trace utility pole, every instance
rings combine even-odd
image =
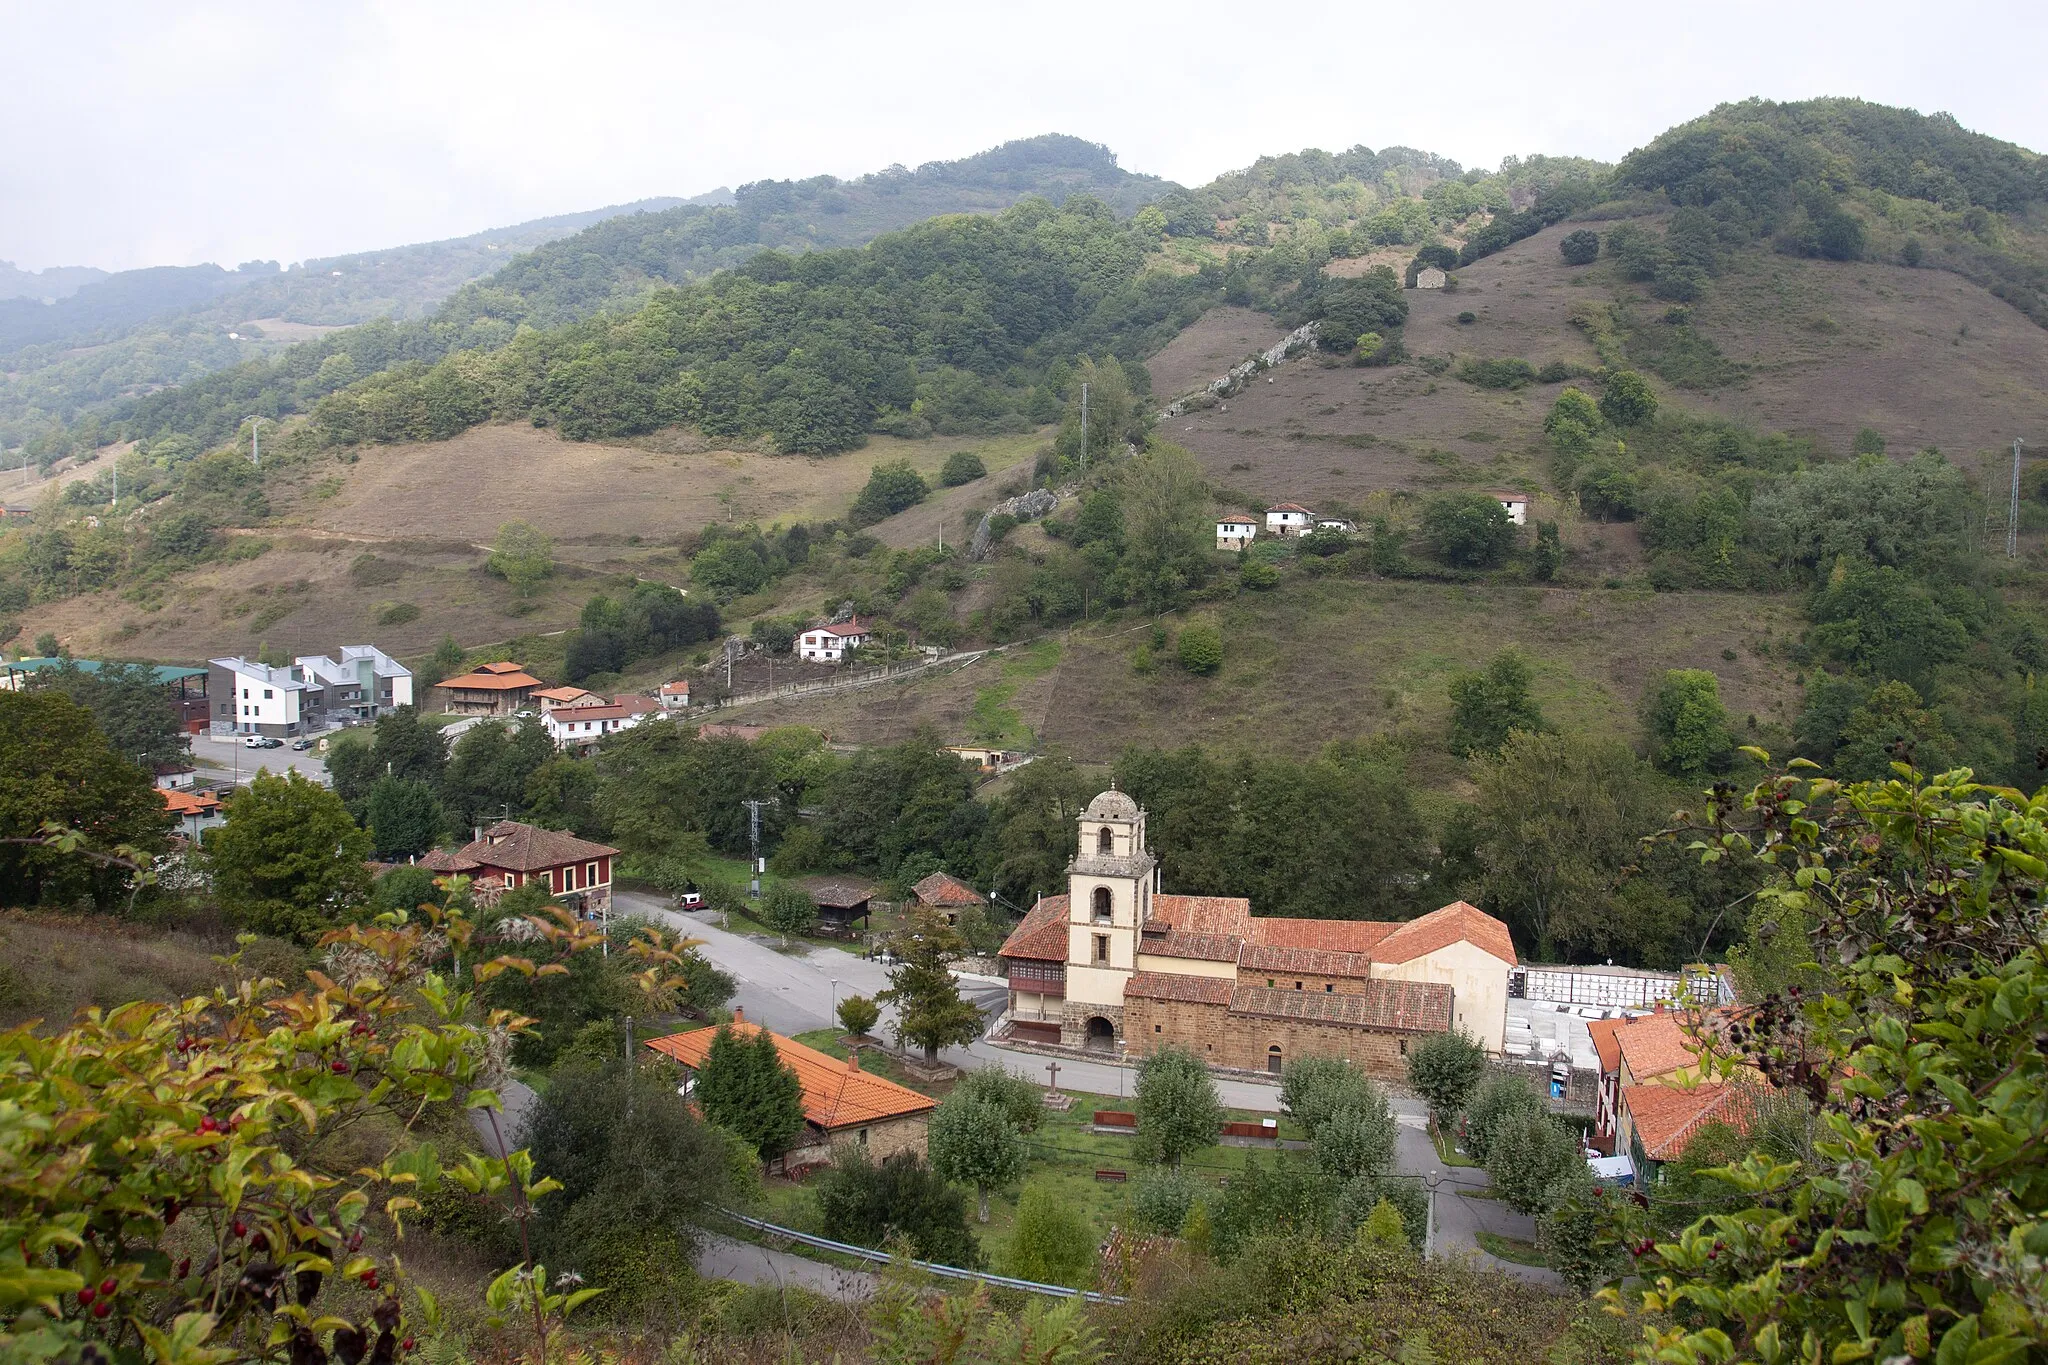
[[[750,818],[750,847],[752,859],[749,897],[757,901],[761,894],[761,875],[764,869],[759,852],[760,834],[760,813],[763,807],[773,807],[779,804],[776,798],[742,800],[741,804],[748,809]]]
[[[252,464],[260,469],[260,426],[270,419],[260,416],[252,416],[246,419],[252,425]]]
[[[2016,438],[2013,443],[2013,458],[2007,530],[2006,552],[2008,559],[2017,559],[2017,532],[2020,508],[2020,480],[2023,440]]]
[[[1081,387],[1081,470],[1085,475],[1088,459],[1089,384],[1084,381]]]
[[[1428,1193],[1428,1201],[1426,1221],[1425,1252],[1425,1260],[1433,1257],[1434,1226],[1435,1222],[1434,1213],[1436,1193],[1441,1177],[1434,1173],[1424,1175]]]

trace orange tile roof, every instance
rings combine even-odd
[[[1648,1081],[1698,1064],[1697,1045],[1685,1032],[1689,1017],[1677,1012],[1666,1011],[1633,1017],[1616,1022],[1614,1033],[1620,1061],[1625,1062],[1632,1082]]]
[[[1234,935],[1171,932],[1165,933],[1148,932],[1141,937],[1138,951],[1145,955],[1198,960],[1235,962],[1242,948],[1242,940]]]
[[[619,849],[578,838],[565,832],[550,830],[514,821],[501,821],[485,829],[483,838],[469,843],[451,856],[456,863],[467,862],[478,866],[522,872],[535,872],[577,862],[617,855]]]
[[[159,796],[170,813],[179,816],[204,816],[218,811],[223,804],[212,792],[198,792],[169,789],[157,789]]]
[[[1176,933],[1244,936],[1251,917],[1249,901],[1242,898],[1161,894],[1153,897],[1147,927],[1163,927]]]
[[[1259,944],[1246,944],[1238,959],[1240,967],[1250,971],[1295,972],[1325,976],[1369,978],[1372,958],[1365,954]]]
[[[921,903],[933,906],[977,906],[986,904],[986,899],[971,886],[950,874],[941,871],[932,873],[912,887],[914,894]]]
[[[1151,972],[1137,972],[1130,977],[1123,988],[1126,999],[1133,997],[1179,1002],[1230,1005],[1235,987],[1232,979],[1173,973]]]
[[[1467,941],[1505,962],[1513,964],[1518,961],[1508,928],[1504,923],[1463,901],[1457,901],[1421,917],[1395,926],[1372,950],[1375,960],[1390,963],[1406,962],[1438,950],[1460,940]]]
[[[1627,1110],[1645,1154],[1650,1160],[1669,1161],[1679,1156],[1692,1136],[1707,1122],[1720,1121],[1746,1128],[1751,1110],[1745,1087],[1726,1083],[1710,1083],[1688,1088],[1662,1084],[1624,1085],[1621,1089],[1621,1106]]]
[[[1397,926],[1384,922],[1356,920],[1334,920],[1270,917],[1260,917],[1250,921],[1248,937],[1255,943],[1276,948],[1296,948],[1327,952],[1351,953],[1372,956],[1375,945]]]
[[[1233,1014],[1314,1021],[1396,1031],[1445,1032],[1451,1028],[1453,992],[1449,985],[1392,980],[1365,981],[1363,990],[1343,994],[1237,985],[1233,991],[1230,1008]]]
[[[543,689],[535,693],[536,698],[557,701],[572,701],[582,697],[596,698],[597,695],[579,687],[565,685]]]
[[[507,691],[529,688],[537,689],[544,686],[541,680],[525,672],[517,664],[490,664],[470,673],[442,681],[440,687],[464,690]]]
[[[1598,1055],[1602,1075],[1618,1072],[1620,1060],[1620,1049],[1617,1032],[1624,1021],[1615,1019],[1603,1019],[1588,1022],[1588,1030]]]
[[[1069,896],[1059,895],[1044,898],[1028,912],[1006,940],[998,954],[1003,957],[1028,960],[1065,962],[1068,951],[1068,935],[1067,920]]]
[[[927,1113],[938,1106],[934,1099],[884,1078],[861,1070],[854,1058],[842,1061],[783,1036],[769,1032],[783,1064],[796,1074],[802,1087],[802,1104],[806,1120],[826,1132],[880,1121]],[[707,1028],[649,1040],[645,1045],[694,1069],[702,1065],[719,1030]],[[731,1028],[737,1035],[752,1037],[766,1030],[747,1022],[737,1010]]]

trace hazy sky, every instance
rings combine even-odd
[[[97,3],[1,0],[0,256],[27,268],[293,260],[450,236],[561,212],[760,179],[842,174],[966,155],[1008,139],[1059,130],[1109,144],[1125,166],[1196,185],[1267,152],[1407,143],[1488,167],[1507,154],[1568,153],[1611,159],[1722,100],[1840,94],[1954,113],[1967,127],[2048,151],[2048,108],[2038,63],[2048,46],[2048,4],[2009,3],[1619,3],[1555,0],[1443,5],[1026,3],[575,3]]]

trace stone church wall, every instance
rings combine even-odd
[[[1128,1049],[1132,1056],[1144,1056],[1160,1046],[1174,1045],[1192,1052],[1210,1065],[1244,1071],[1268,1071],[1271,1046],[1278,1044],[1282,1062],[1305,1056],[1330,1056],[1348,1059],[1373,1076],[1393,1080],[1406,1078],[1406,1051],[1422,1036],[1311,1021],[1230,1014],[1226,1005],[1130,998],[1123,1013]]]

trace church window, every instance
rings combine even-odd
[[[1102,827],[1098,834],[1098,853],[1102,855],[1109,855],[1113,853],[1113,841],[1112,832],[1109,827]]]
[[[1110,955],[1109,947],[1110,941],[1108,935],[1099,935],[1094,935],[1094,962],[1099,963],[1108,963]]]
[[[1334,993],[1334,983],[1325,983],[1325,993]]]
[[[1304,987],[1304,982],[1297,980],[1294,986],[1294,990],[1301,991]]]
[[[1400,1055],[1406,1056],[1408,1052],[1408,1040],[1404,1038],[1399,1041],[1399,1049]]]
[[[1096,887],[1092,894],[1093,917],[1098,921],[1108,921],[1112,916],[1112,892],[1106,887]]]
[[[1275,985],[1275,979],[1269,977],[1266,982],[1267,987],[1272,989]]]
[[[1163,1025],[1155,1023],[1155,1033],[1159,1033],[1163,1032]]]

